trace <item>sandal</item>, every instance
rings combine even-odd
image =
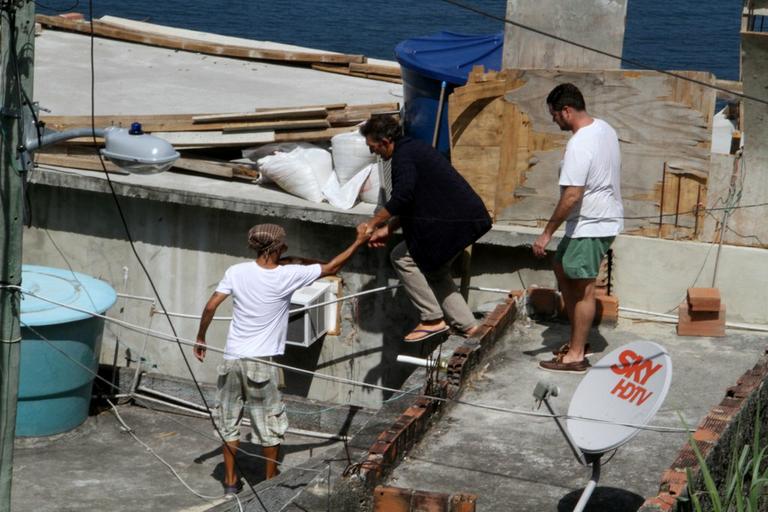
[[[425,340],[434,336],[445,332],[449,330],[449,326],[445,325],[439,328],[433,329],[415,329],[409,333],[409,335],[417,333],[421,334],[420,336],[413,338],[409,338],[405,337],[404,340],[405,342],[410,343],[419,342]]]

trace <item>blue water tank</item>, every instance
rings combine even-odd
[[[27,295],[22,295],[21,308],[21,331],[22,335],[16,432],[18,436],[44,436],[64,432],[78,426],[87,418],[91,396],[92,382],[98,367],[104,320],[91,316],[90,312],[102,314],[116,302],[116,293],[110,285],[87,275],[67,270],[38,266],[24,265],[22,269],[22,289],[56,302],[60,305]]]
[[[488,70],[501,70],[504,36],[502,32],[491,35],[468,35],[449,32],[441,32],[433,35],[409,39],[398,44],[395,49],[395,55],[401,66],[404,92],[404,125],[406,135],[432,143],[438,108],[442,82],[447,83],[440,123],[437,149],[447,156],[450,149],[447,118],[447,98],[455,87],[465,85],[469,74],[474,66],[482,65]]]

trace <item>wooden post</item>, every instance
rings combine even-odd
[[[0,283],[13,286],[21,285],[21,263],[23,218],[22,209],[24,170],[20,168],[18,147],[26,142],[19,139],[19,133],[23,132],[25,109],[32,107],[24,104],[24,96],[32,98],[33,55],[34,51],[34,2],[29,0],[2,3],[5,9],[0,22],[0,96],[1,100],[0,123],[2,134],[0,138],[0,252]],[[21,336],[20,327],[20,293],[16,289],[0,288],[0,512],[11,512],[11,491],[17,402]]]

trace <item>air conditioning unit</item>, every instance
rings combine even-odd
[[[330,321],[328,315],[331,310],[335,313],[336,305],[332,304],[311,309],[290,315],[289,319],[287,339],[286,343],[290,345],[308,347],[329,331]],[[297,290],[291,297],[290,309],[294,310],[322,303],[334,299],[331,295],[331,284],[326,281],[317,281],[308,286]]]

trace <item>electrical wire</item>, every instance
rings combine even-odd
[[[131,249],[157,299],[162,311],[167,311],[158,290],[149,272],[137,250],[124,213],[112,181],[101,154],[98,150],[95,122],[95,60],[94,56],[95,40],[95,35],[93,15],[93,0],[88,0],[90,35],[90,92],[91,126],[94,147],[100,162],[109,188]],[[191,378],[206,409],[210,410],[207,400],[190,364],[187,356],[180,343],[178,343],[179,351]],[[211,423],[221,440],[224,449],[231,450],[211,413],[209,417]],[[173,334],[178,339],[175,327],[170,317],[166,314],[166,318]],[[244,480],[255,496],[256,490],[249,481]],[[236,470],[243,474],[232,452]]]
[[[481,409],[517,415],[541,418],[558,418],[587,421],[597,423],[608,424],[664,433],[674,433],[689,432],[689,429],[619,422],[579,416],[565,415],[554,415],[472,402],[420,393],[415,393],[389,387],[321,373],[291,366],[264,359],[244,357],[207,344],[207,349],[216,352],[245,360],[258,362],[293,372],[316,377],[323,380],[365,388],[404,394],[446,403],[453,403]],[[149,330],[139,326],[54,300],[24,289],[15,285],[0,285],[0,288],[13,289],[18,290],[23,294],[69,309],[87,314],[124,327],[135,332],[146,333],[159,340],[193,347],[197,345],[196,341],[157,331]]]
[[[145,397],[127,393],[124,389],[101,376],[86,365],[74,358],[56,345],[55,343],[48,339],[33,327],[25,324],[21,324],[32,332],[53,349],[99,381],[116,390],[130,397],[144,407],[156,413],[163,412],[153,407]],[[251,457],[278,463],[283,469],[296,469],[304,471],[312,471],[321,472],[321,470],[317,470],[300,466],[291,466],[274,459],[250,452],[242,448],[237,447],[237,451]],[[214,441],[219,441],[219,439],[177,420],[170,415],[168,419],[192,432]],[[201,414],[209,415],[207,413],[200,411]]]
[[[168,468],[176,478],[180,482],[193,494],[205,500],[211,501],[224,498],[225,495],[213,496],[204,495],[200,493],[187,484],[187,483],[176,471],[170,464],[161,457],[146,443],[139,438],[131,427],[128,426],[119,413],[116,406],[108,399],[106,401],[110,406],[112,412],[120,424],[123,431],[128,434],[151,454]],[[240,506],[240,510],[242,511],[242,506]]]
[[[705,87],[727,93],[740,98],[763,104],[768,105],[768,100],[744,94],[710,83],[658,68],[633,59],[630,59],[571,40],[530,26],[505,17],[496,15],[457,0],[438,0],[440,1],[503,23],[517,27],[566,44],[611,58],[638,68],[652,71],[679,79]]]

